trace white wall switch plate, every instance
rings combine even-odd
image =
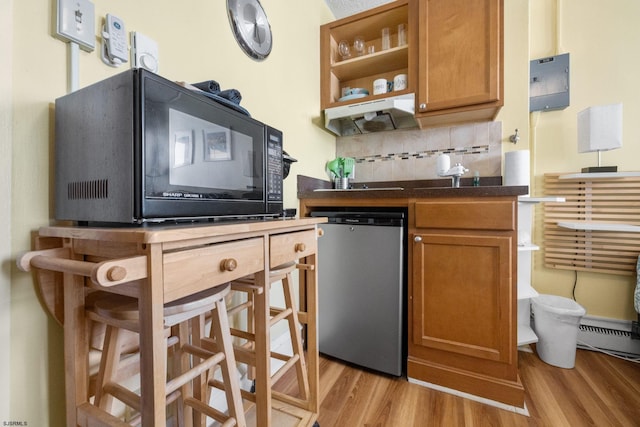
[[[56,35],[64,41],[77,43],[84,51],[93,51],[95,48],[95,11],[94,4],[88,0],[57,0],[57,8]]]
[[[130,40],[131,46],[131,59],[132,67],[137,68],[144,68],[157,74],[159,67],[159,51],[157,43],[152,39],[138,32],[131,32]]]

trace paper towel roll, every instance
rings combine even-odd
[[[437,158],[437,174],[440,175],[446,172],[450,169],[450,159],[449,155],[445,154],[440,154]]]
[[[529,150],[518,150],[516,151],[512,151],[505,153],[504,181],[502,185],[509,186],[530,186],[530,155]]]

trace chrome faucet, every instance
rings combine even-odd
[[[463,174],[469,171],[468,169],[463,166],[459,163],[457,163],[452,167],[445,171],[438,171],[438,175],[443,177],[450,176],[452,179],[452,188],[460,188],[460,179]]]

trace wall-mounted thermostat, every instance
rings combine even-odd
[[[138,32],[131,32],[131,57],[132,67],[137,68],[143,68],[149,71],[156,73],[158,72],[159,64],[159,52],[157,43],[152,39]]]

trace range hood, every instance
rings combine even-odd
[[[344,136],[389,130],[417,128],[418,124],[414,117],[415,94],[405,94],[396,96],[326,109],[324,113],[325,119],[325,127],[330,131],[339,136]]]

